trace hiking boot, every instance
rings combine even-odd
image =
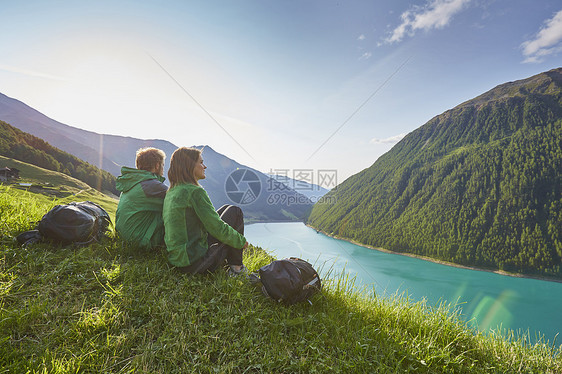
[[[230,277],[237,277],[243,275],[247,277],[248,273],[248,270],[243,264],[239,271],[233,269],[233,268],[232,264],[228,269],[227,272]]]

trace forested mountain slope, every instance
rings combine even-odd
[[[562,67],[526,79],[501,85],[434,118],[410,134],[367,169],[351,177],[326,196],[325,201],[333,201],[328,196],[335,197],[335,203],[316,203],[309,218],[309,224],[328,233],[357,241],[365,244],[401,252],[407,252],[462,264],[517,272],[546,274],[561,277],[562,231]]]

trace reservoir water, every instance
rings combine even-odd
[[[351,277],[355,276],[355,286],[360,289],[373,288],[378,296],[388,296],[397,292],[406,294],[414,301],[426,299],[429,305],[436,305],[443,301],[458,304],[464,319],[473,323],[481,330],[501,328],[528,333],[530,341],[535,342],[539,333],[552,344],[557,333],[562,332],[562,283],[512,277],[489,272],[457,268],[406,256],[378,251],[329,237],[303,224],[304,223],[258,223],[245,226],[245,235],[249,242],[266,250],[279,259],[294,256],[306,259],[324,272],[331,268],[333,273],[339,274],[344,269]],[[560,335],[556,341],[557,347],[562,341]]]

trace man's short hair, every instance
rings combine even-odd
[[[164,165],[165,154],[162,150],[155,148],[151,147],[142,148],[136,151],[136,168],[143,170],[151,171],[161,164]]]

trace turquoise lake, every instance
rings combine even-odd
[[[528,333],[531,341],[535,342],[540,333],[552,344],[557,333],[562,332],[562,283],[505,276],[489,272],[457,268],[401,255],[382,252],[329,237],[303,224],[304,223],[258,223],[245,226],[245,235],[249,242],[266,250],[277,258],[295,256],[308,260],[324,273],[331,268],[333,273],[340,274],[343,269],[355,280],[356,288],[374,290],[378,296],[392,295],[397,292],[407,294],[414,302],[425,298],[431,306],[444,301],[459,305],[464,319],[473,323],[481,330],[494,329],[498,327]],[[556,345],[560,345],[562,339],[557,339]]]

